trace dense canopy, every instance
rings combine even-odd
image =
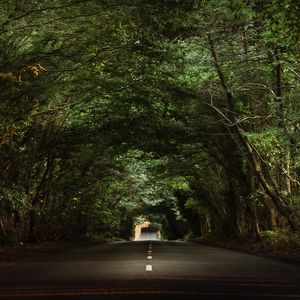
[[[135,223],[142,218],[161,225],[164,238],[177,238],[214,235],[240,239],[259,238],[265,234],[278,231],[295,232],[300,231],[300,39],[300,4],[298,0],[90,0],[7,0],[0,3],[0,242],[10,242],[113,237],[130,238]]]

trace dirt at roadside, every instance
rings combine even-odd
[[[75,242],[69,242],[65,241],[53,242],[31,243],[27,243],[15,245],[0,245],[0,265],[8,265],[20,263],[45,254],[54,253],[58,251],[70,249],[76,247],[83,247],[88,246],[92,244],[96,244],[103,243],[111,241],[118,241],[122,239],[111,239],[109,240],[86,240]]]
[[[259,242],[249,242],[241,243],[237,241],[231,240],[225,241],[209,239],[199,238],[195,238],[190,241],[202,243],[208,245],[215,246],[228,249],[246,253],[257,255],[283,261],[290,262],[300,265],[300,248],[288,249],[284,248],[280,249],[273,249],[269,247],[266,247],[263,243]]]
[[[19,262],[23,262],[29,259],[44,254],[42,253],[47,253],[64,248],[69,245],[65,243],[47,242],[48,243],[42,243],[32,244],[28,243],[11,246],[7,245],[3,246],[0,245],[0,265],[6,265],[15,264]]]

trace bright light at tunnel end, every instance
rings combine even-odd
[[[146,221],[142,223],[135,226],[135,233],[134,240],[136,241],[155,240],[159,240],[160,238],[160,232],[157,226],[156,226],[152,224],[148,221]]]

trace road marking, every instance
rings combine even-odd
[[[152,265],[146,265],[146,271],[152,271]]]
[[[147,257],[148,263],[151,259],[152,261],[152,253],[151,255],[152,251],[152,243],[150,240],[149,244]],[[152,269],[152,265],[150,264],[146,264],[146,271],[150,271],[151,273]]]

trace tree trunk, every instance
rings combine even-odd
[[[31,209],[29,213],[29,226],[28,241],[34,243],[38,242],[37,241],[36,226],[36,215],[33,209]]]
[[[3,234],[4,239],[5,239],[7,235],[5,226],[4,225],[2,220],[0,218],[0,228]]]
[[[228,203],[230,207],[230,224],[229,233],[233,234],[236,238],[241,239],[242,239],[244,234],[242,229],[240,225],[239,206],[240,206],[237,199],[234,184],[231,179],[229,182],[229,199]]]
[[[286,137],[288,137],[288,130],[285,119],[284,110],[283,88],[282,87],[282,71],[281,56],[279,50],[276,50],[274,56],[275,62],[275,92],[277,99],[279,110],[279,119],[278,126],[283,129]],[[280,174],[282,169],[286,169],[289,175],[290,171],[290,147],[288,142],[283,145],[283,153],[281,154],[280,163],[281,164],[280,169]],[[289,194],[291,194],[291,182],[290,177],[284,176],[283,182],[284,186]]]
[[[259,239],[261,238],[261,234],[260,229],[259,222],[256,205],[254,201],[255,199],[248,198],[247,204],[249,211],[250,218],[251,234],[254,238]],[[248,185],[249,183],[249,194],[252,195],[255,189],[255,176],[254,171],[251,165],[249,165],[248,180],[249,180]]]
[[[277,227],[276,215],[275,211],[274,206],[269,197],[265,195],[262,196],[262,202],[264,203],[267,219],[266,217],[267,229],[274,231]]]
[[[243,130],[236,117],[235,114],[234,98],[227,85],[224,74],[221,68],[218,57],[213,40],[210,33],[208,35],[208,40],[210,47],[211,54],[213,58],[214,62],[220,81],[222,87],[226,96],[230,116],[231,124],[229,124],[233,131],[237,136],[239,141],[245,152],[249,164],[251,164],[255,174],[261,185],[267,194],[272,200],[279,213],[287,220],[291,228],[296,231],[300,231],[300,222],[299,218],[293,210],[283,204],[287,203],[277,190],[272,181],[272,179],[268,180],[266,176],[263,174],[262,163],[261,159],[256,150],[252,146],[245,135],[243,134]]]
[[[32,199],[30,212],[29,213],[29,229],[28,238],[30,242],[36,242],[37,240],[37,223],[38,219],[37,216],[36,211],[38,208],[39,204],[39,200],[40,194],[42,190],[45,186],[46,185],[48,176],[54,162],[54,158],[53,160],[51,153],[51,150],[48,151],[47,163],[46,168],[40,181],[37,188],[36,189],[34,198]]]

